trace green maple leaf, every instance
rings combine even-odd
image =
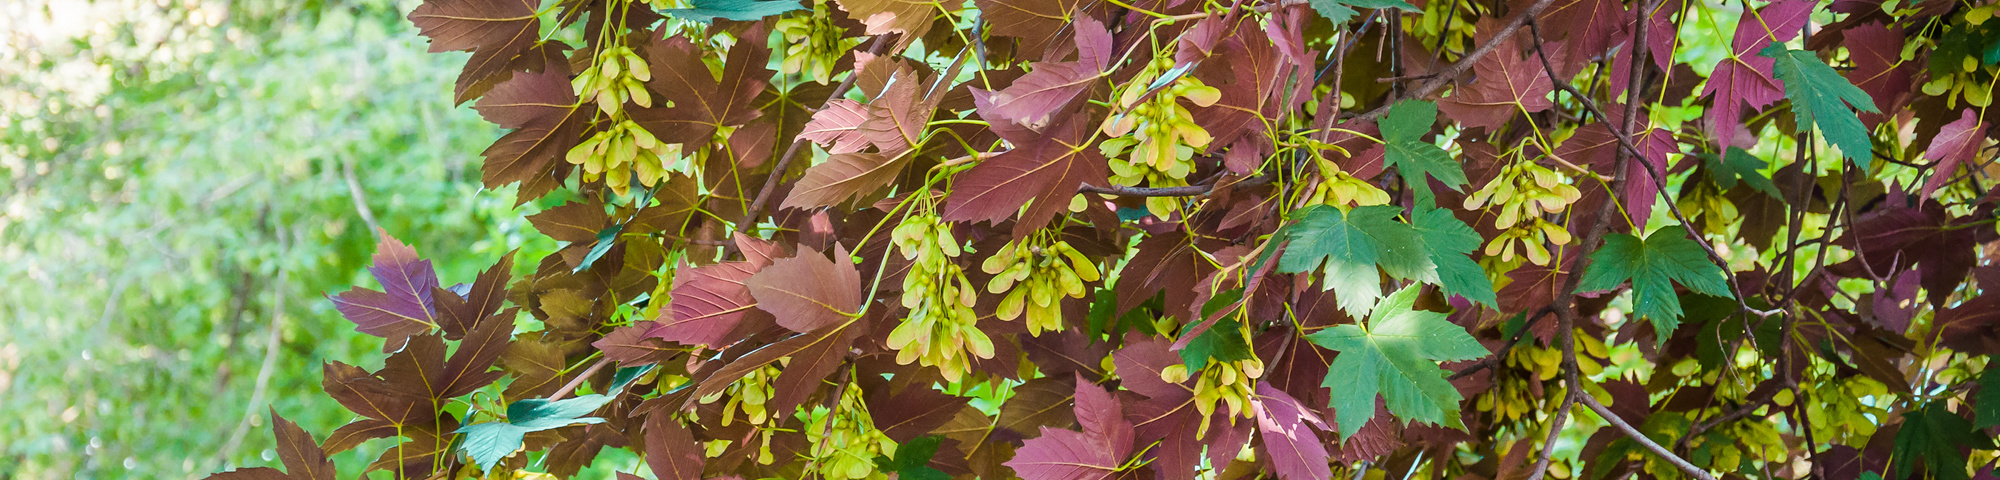
[[[1969,477],[1966,471],[1967,457],[1961,448],[1989,449],[1993,446],[1990,438],[1974,429],[1973,424],[1947,409],[1944,401],[1934,401],[1917,410],[1902,413],[1904,420],[1894,439],[1890,463],[1895,471],[1894,478],[1909,478],[1920,457],[1932,477],[1941,480],[1964,480]]]
[[[1739,181],[1755,190],[1778,199],[1780,195],[1771,179],[1760,172],[1767,165],[1765,161],[1738,147],[1729,147],[1723,155],[1705,154],[1699,155],[1710,173],[1709,178],[1719,187],[1724,190],[1735,187]]]
[[[1460,165],[1443,149],[1423,139],[1436,120],[1437,106],[1427,101],[1405,100],[1394,105],[1378,123],[1385,145],[1385,161],[1399,170],[1406,184],[1415,194],[1419,205],[1434,206],[1434,198],[1425,176],[1434,177],[1456,191],[1469,182]]]
[[[692,0],[691,4],[692,8],[684,9],[664,9],[669,15],[706,24],[719,18],[737,21],[755,21],[766,17],[805,9],[797,0]]]
[[[1373,415],[1378,394],[1384,399],[1390,414],[1407,421],[1437,424],[1463,429],[1458,412],[1462,397],[1446,378],[1450,372],[1440,367],[1438,362],[1469,360],[1482,357],[1490,353],[1462,328],[1445,320],[1444,314],[1411,308],[1421,288],[1412,284],[1385,298],[1364,325],[1339,325],[1305,336],[1313,343],[1340,353],[1330,366],[1322,385],[1331,388],[1330,407],[1334,408],[1340,434],[1344,438],[1353,436]]]
[[[1309,4],[1314,10],[1337,26],[1347,23],[1357,12],[1353,7],[1368,8],[1394,8],[1406,11],[1417,12],[1421,10],[1415,6],[1402,0],[1310,0]]]
[[[652,365],[622,368],[614,374],[613,384],[607,389],[608,394],[592,394],[554,401],[544,398],[525,399],[508,404],[506,421],[466,425],[454,432],[466,434],[460,447],[483,470],[489,470],[501,460],[523,447],[525,434],[577,424],[593,424],[606,422],[601,418],[585,416],[613,400],[618,392],[634,380],[652,369]]]
[[[1431,263],[1435,265],[1438,283],[1446,293],[1463,296],[1470,300],[1497,307],[1496,292],[1492,282],[1483,269],[1468,254],[1478,249],[1483,242],[1482,236],[1444,209],[1423,209],[1416,213],[1414,228],[1417,238],[1421,241]]]
[[[1605,244],[1590,256],[1591,261],[1578,285],[1578,293],[1611,290],[1629,279],[1633,285],[1635,314],[1649,319],[1655,328],[1658,338],[1663,342],[1678,325],[1683,314],[1680,302],[1670,281],[1679,283],[1699,293],[1726,298],[1734,298],[1726,284],[1726,273],[1711,261],[1702,247],[1684,235],[1678,227],[1669,227],[1644,239],[1626,234],[1610,234],[1605,239]]]
[[[1328,288],[1337,291],[1340,307],[1356,316],[1366,315],[1380,296],[1380,280],[1377,267],[1399,278],[1421,278],[1431,267],[1413,228],[1396,220],[1402,209],[1390,206],[1363,206],[1344,211],[1337,207],[1317,205],[1293,213],[1296,223],[1287,227],[1283,238],[1290,242],[1277,267],[1283,274],[1320,270]]]
[[[1481,246],[1481,236],[1443,209],[1423,208],[1415,214],[1415,226],[1395,220],[1403,211],[1393,206],[1360,206],[1347,211],[1333,206],[1311,206],[1293,213],[1294,222],[1274,235],[1289,243],[1276,269],[1284,273],[1320,271],[1328,288],[1341,293],[1336,297],[1341,308],[1356,316],[1366,315],[1380,297],[1378,268],[1396,278],[1440,285],[1446,292],[1489,305],[1496,305],[1495,289],[1483,269],[1467,255]]]
[[[1865,168],[1872,167],[1872,141],[1868,131],[1859,120],[1854,108],[1864,112],[1879,113],[1871,97],[1848,81],[1810,51],[1791,50],[1779,44],[1774,44],[1758,54],[1775,59],[1774,73],[1785,85],[1786,96],[1792,101],[1792,110],[1797,118],[1797,125],[1815,125],[1823,132],[1828,142],[1840,148],[1844,156]]]
[[[875,456],[874,461],[882,471],[899,473],[899,478],[906,480],[948,480],[952,477],[928,465],[941,443],[942,437],[935,435],[924,435],[899,444],[892,457]]]

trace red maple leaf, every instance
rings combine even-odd
[[[558,185],[569,164],[558,159],[582,140],[581,136],[596,109],[581,108],[566,75],[555,71],[540,73],[517,73],[509,80],[498,85],[474,106],[485,118],[504,127],[518,129],[497,140],[484,151],[483,182],[487,188],[496,189],[518,181],[523,184],[517,195],[516,204],[540,197]]]
[[[1024,55],[1028,60],[1045,61],[1044,54],[1050,50],[1046,44],[1061,40],[1064,34],[1069,33],[1072,18],[1071,13],[1084,2],[1077,0],[974,0],[974,5],[978,8],[992,35],[1016,38],[1020,42],[1016,51]]]
[[[538,3],[527,0],[428,0],[411,12],[407,17],[419,30],[420,34],[431,38],[430,53],[469,50],[473,52],[457,81],[458,103],[470,98],[465,94],[469,88],[491,77],[506,73],[519,57],[537,44],[540,22],[536,14]]]
[[[997,223],[1021,211],[1014,232],[1017,238],[1025,238],[1033,231],[1046,225],[1060,213],[1066,211],[1071,199],[1084,183],[1105,184],[1109,173],[1107,161],[1095,146],[1087,143],[1095,126],[1094,115],[1073,115],[1047,131],[1044,136],[989,159],[955,177],[953,191],[947,199],[942,216],[947,221],[984,221]]]
[[[1076,383],[1074,412],[1083,432],[1041,427],[1041,436],[1028,440],[1017,450],[1014,459],[1004,463],[1024,478],[1075,480],[1108,478],[1120,469],[1133,451],[1134,425],[1124,419],[1121,403],[1107,391],[1079,378]]]
[[[1452,96],[1439,101],[1438,107],[1441,111],[1467,128],[1479,128],[1496,129],[1519,112],[1538,112],[1555,106],[1547,97],[1555,88],[1538,58],[1524,58],[1521,50],[1515,42],[1503,41],[1497,48],[1474,64],[1475,80],[1455,88]]]
[[[761,42],[741,42],[730,48],[720,80],[714,76],[702,59],[707,54],[681,35],[656,40],[646,50],[653,79],[646,84],[657,96],[654,108],[633,108],[630,117],[665,143],[680,143],[692,146],[705,145],[719,128],[747,124],[762,113],[754,102],[765,89],[773,72],[765,67],[770,53]],[[745,38],[763,38],[763,33],[749,32]]]
[[[1816,3],[1808,0],[1779,0],[1762,9],[1745,12],[1739,21],[1728,56],[1712,71],[1702,95],[1714,94],[1714,100],[1705,117],[1712,135],[1729,143],[1741,128],[1741,108],[1761,109],[1784,97],[1783,86],[1771,76],[1775,60],[1757,54],[1773,42],[1784,42],[1796,37]]]
[[[358,331],[387,339],[385,350],[392,351],[402,346],[407,338],[439,327],[433,293],[438,290],[439,281],[430,261],[419,259],[414,249],[382,231],[370,271],[384,290],[380,291],[355,287],[346,292],[329,297],[345,318],[356,324]]]
[[[1101,22],[1081,14],[1076,19],[1074,36],[1078,57],[1075,61],[1056,62],[1044,61],[1031,64],[1029,73],[1017,79],[1005,88],[991,93],[987,100],[989,107],[981,110],[982,117],[994,122],[1008,122],[1034,130],[1043,130],[1054,118],[1070,114],[1073,105],[1080,95],[1098,82],[1103,76],[1111,60],[1113,39],[1111,34]]]
[[[1921,193],[1923,198],[1928,198],[1939,188],[1945,185],[1955,177],[1960,166],[1975,158],[1981,149],[1986,128],[1973,109],[1968,108],[1963,110],[1960,120],[1944,125],[1925,152],[1924,157],[1935,162],[1930,178],[1924,183]]]
[[[1916,70],[1916,62],[1903,62],[1900,57],[1905,38],[1901,30],[1877,22],[1851,27],[1843,32],[1844,39],[1841,43],[1848,48],[1854,68],[1846,73],[1846,78],[1857,87],[1868,93],[1876,105],[1883,107],[1880,113],[1859,112],[1859,116],[1865,126],[1872,128],[1897,111],[1904,102],[1902,97],[1912,94],[1912,76]]]

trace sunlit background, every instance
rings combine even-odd
[[[524,229],[509,192],[480,191],[477,154],[501,132],[468,109],[451,106],[451,85],[464,54],[426,54],[426,43],[401,16],[416,4],[374,0],[291,1],[275,0],[11,0],[0,2],[0,192],[0,466],[0,478],[191,478],[234,465],[274,463],[266,404],[322,437],[351,417],[318,387],[323,359],[378,365],[381,357],[321,296],[360,282],[378,225],[416,246],[449,282],[468,278],[512,248],[538,257],[549,241]],[[334,457],[351,476],[386,446],[377,441]]]

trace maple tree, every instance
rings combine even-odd
[[[435,51],[472,50],[453,95],[508,132],[485,151],[484,184],[545,208],[526,219],[563,249],[515,268],[510,255],[469,283],[447,286],[413,248],[384,233],[371,272],[381,284],[328,297],[358,331],[385,339],[381,369],[328,363],[324,390],[359,416],[318,445],[291,423],[275,422],[289,474],[250,468],[219,476],[330,476],[315,460],[379,438],[395,444],[368,468],[410,478],[575,474],[609,448],[636,452],[654,478],[1371,478],[1863,478],[1991,476],[2000,414],[2000,303],[1993,169],[1995,130],[1985,123],[2000,67],[2000,31],[1986,25],[2000,6],[1940,0],[1715,2],[1664,0],[1082,2],[1060,0],[572,1],[429,0],[409,15]]]

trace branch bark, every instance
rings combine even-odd
[[[1690,476],[1700,480],[1716,480],[1708,472],[1693,465],[1686,460],[1674,454],[1648,437],[1602,405],[1589,395],[1579,395],[1578,400],[1634,441],[1654,454],[1664,458]]]

